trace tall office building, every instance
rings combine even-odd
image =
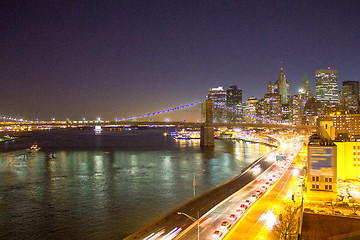
[[[269,81],[268,85],[267,86],[267,93],[274,93],[274,84]]]
[[[229,109],[227,113],[227,121],[233,123],[240,122],[242,119],[243,114],[238,114],[242,112],[243,105],[242,107],[242,90],[235,85],[233,85],[229,87],[229,89],[225,92],[227,92],[226,99],[226,104]]]
[[[301,118],[302,125],[314,125],[316,120],[316,117],[320,114],[321,108],[320,104],[314,97],[310,97],[306,102],[303,112],[302,119]]]
[[[217,88],[213,88],[208,91],[208,96],[207,98],[213,101],[214,104],[213,115],[214,122],[225,122],[226,120],[226,113],[225,109],[226,101],[227,91],[222,88],[224,87],[219,87]]]
[[[302,119],[304,118],[304,111],[307,100],[312,96],[305,93],[303,89],[301,89],[298,94],[293,96],[292,99],[292,123],[295,125],[302,125],[303,123]]]
[[[276,93],[268,93],[264,95],[264,116],[265,118],[270,120],[271,121],[276,121],[280,122],[282,119],[282,112],[281,95]]]
[[[278,79],[275,83],[274,86],[275,87],[274,92],[280,94],[281,98],[281,104],[288,104],[290,100],[290,91],[289,84],[286,79],[286,77],[283,71],[283,68],[281,68],[281,70],[279,74]]]
[[[302,81],[302,86],[301,84],[304,93],[310,95],[311,93],[311,88],[310,81],[307,76],[307,74],[305,74],[304,79]]]
[[[324,106],[332,106],[332,108],[334,108],[339,105],[339,100],[338,79],[338,74],[337,70],[330,70],[330,68],[326,69],[328,70],[318,70],[315,72],[316,86],[316,100],[322,104]]]
[[[258,102],[257,98],[253,97],[250,97],[246,102],[245,106],[244,107],[245,121],[248,123],[255,123],[257,120],[257,108]]]
[[[359,113],[359,82],[357,81],[344,81],[342,85],[342,101],[344,110],[346,110],[350,113],[352,114]]]

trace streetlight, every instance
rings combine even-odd
[[[200,239],[199,223],[199,219],[197,219],[185,213],[181,212],[177,212],[177,214],[186,216],[188,218],[194,222],[197,222],[198,234],[198,240]],[[198,214],[199,216],[199,211]]]
[[[205,170],[199,171],[193,173],[193,195],[195,199],[196,193],[195,195],[196,190],[195,192],[196,185],[196,182],[195,175],[198,173],[206,171]]]

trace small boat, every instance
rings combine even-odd
[[[35,145],[32,145],[30,149],[32,152],[36,152],[40,150],[40,147],[37,146],[37,144],[33,144]]]

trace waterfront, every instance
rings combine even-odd
[[[22,139],[0,146],[2,150],[16,150],[9,152],[2,152],[0,160],[0,188],[1,192],[0,207],[1,239],[41,238],[98,239],[110,238],[121,239],[182,204],[193,198],[193,176],[196,171],[196,196],[206,192],[240,174],[243,168],[272,149],[263,145],[246,143],[239,141],[216,141],[215,148],[200,148],[199,140],[177,140],[163,136],[163,130],[147,130],[102,132],[99,136],[91,130],[58,130],[36,133],[31,137]],[[30,154],[21,148],[28,147],[35,142],[42,148],[38,153]],[[56,159],[51,159],[51,154],[55,154]]]

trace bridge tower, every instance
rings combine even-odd
[[[201,146],[207,146],[211,147],[214,146],[214,136],[213,117],[213,101],[211,100],[207,100],[203,101],[202,106],[201,118],[204,125],[201,126],[201,140],[200,142]]]

